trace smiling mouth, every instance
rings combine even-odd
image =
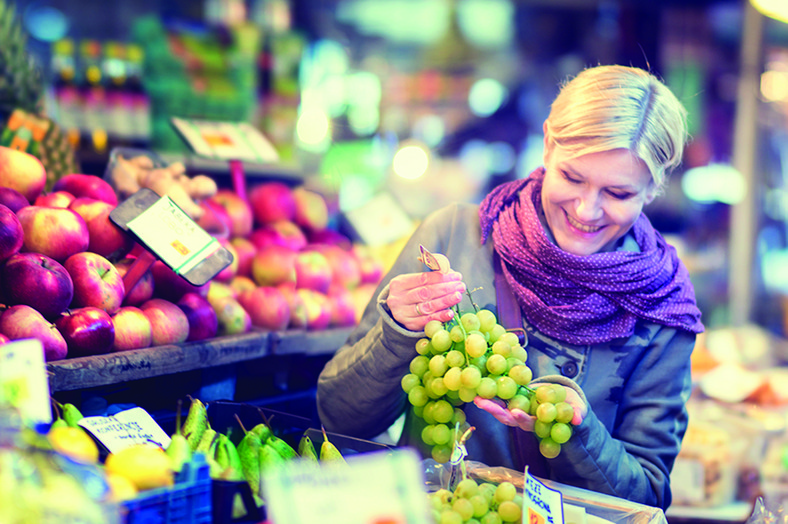
[[[570,225],[579,230],[586,233],[594,233],[602,229],[605,226],[589,226],[582,224],[576,220],[567,213],[565,211],[565,215]]]

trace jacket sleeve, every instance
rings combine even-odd
[[[575,429],[573,437],[563,446],[561,454],[549,463],[555,480],[649,505],[666,509],[671,503],[670,475],[675,459],[679,452],[688,421],[686,403],[691,392],[690,357],[695,341],[695,334],[686,331],[664,328],[657,334],[627,380],[617,418],[612,431],[608,431],[589,406],[588,416]]]

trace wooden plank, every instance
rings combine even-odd
[[[272,332],[270,342],[270,353],[278,355],[295,354],[301,354],[316,355],[333,353],[343,345],[353,328],[336,328],[316,331],[298,330],[290,330],[282,332]]]

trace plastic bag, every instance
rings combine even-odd
[[[746,524],[788,524],[788,516],[785,511],[783,505],[781,504],[772,511],[766,505],[762,497],[758,497],[755,502],[752,514],[751,515],[746,522]]]

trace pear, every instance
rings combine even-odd
[[[208,426],[208,418],[206,405],[198,399],[189,397],[191,402],[187,417],[183,425],[182,432],[187,439],[192,450],[195,450]]]
[[[244,432],[244,436],[237,446],[237,450],[241,467],[241,471],[244,477],[250,486],[252,493],[255,497],[256,502],[261,503],[259,496],[260,490],[260,478],[259,451],[262,446],[262,442],[257,434],[246,430],[236,414],[236,419]]]
[[[73,427],[77,427],[79,421],[84,417],[80,411],[75,405],[70,403],[60,405],[62,412],[62,417],[66,422],[67,425]]]
[[[182,402],[179,398],[176,416],[176,431],[171,437],[171,441],[165,450],[167,455],[172,459],[173,465],[173,470],[177,475],[182,469],[184,464],[192,460],[192,449],[182,432],[181,423],[181,410]]]
[[[270,446],[283,458],[289,460],[297,457],[298,455],[295,449],[291,446],[285,441],[278,437],[272,435],[263,443]]]
[[[300,457],[314,462],[318,462],[318,457],[313,442],[307,434],[304,434],[299,442],[298,449],[298,453]]]
[[[324,439],[320,451],[320,462],[330,462],[347,463],[341,453],[335,445],[329,441],[325,429],[321,427]]]

